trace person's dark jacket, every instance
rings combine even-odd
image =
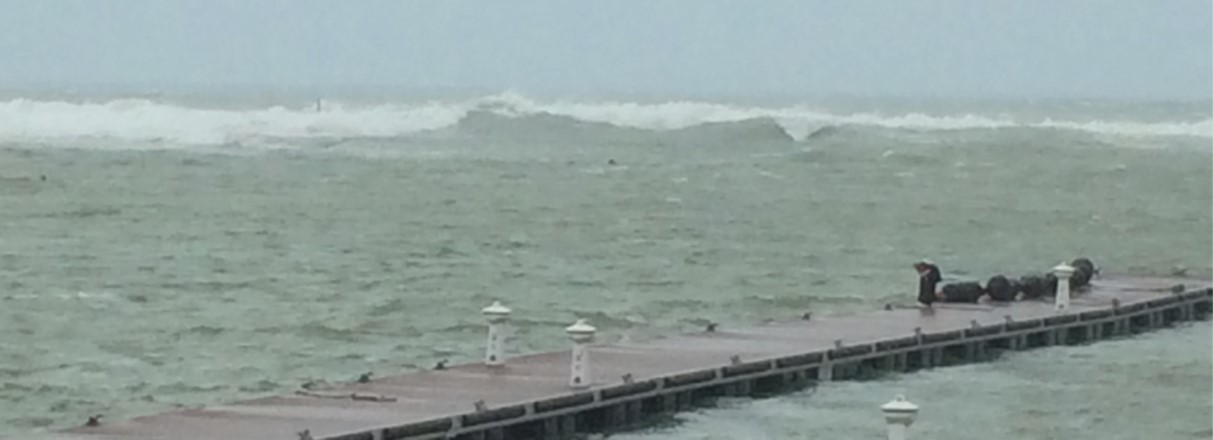
[[[918,297],[918,302],[928,305],[935,301],[936,286],[942,279],[941,272],[937,266],[928,264],[924,266],[926,270],[920,273],[920,283]]]

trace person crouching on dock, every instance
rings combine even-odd
[[[919,275],[919,283],[918,302],[919,306],[929,310],[936,299],[936,287],[942,279],[940,269],[929,260],[924,259],[915,263],[914,267],[917,271]]]

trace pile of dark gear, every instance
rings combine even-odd
[[[1033,273],[1016,278],[1010,278],[1001,274],[993,276],[987,280],[984,286],[977,282],[957,282],[944,285],[936,294],[936,300],[940,302],[953,303],[1004,302],[1031,300],[1054,296],[1057,288],[1058,279],[1053,273],[1037,274]],[[1071,292],[1080,293],[1089,285],[1092,278],[1100,272],[1090,259],[1084,257],[1076,259],[1069,263],[1075,270],[1069,281]]]

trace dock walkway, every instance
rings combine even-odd
[[[883,372],[897,372],[987,360],[1001,351],[1086,342],[1127,335],[1209,315],[1213,304],[1213,283],[1206,280],[1106,276],[1093,281],[1088,291],[1076,296],[1067,311],[1057,312],[1051,300],[991,305],[939,305],[931,314],[915,309],[884,310],[841,317],[819,316],[746,328],[725,328],[645,342],[591,345],[592,385],[577,390],[569,386],[570,350],[515,356],[496,368],[477,363],[390,376],[363,383],[336,384],[302,394],[269,397],[200,409],[185,409],[126,420],[107,421],[99,426],[83,426],[52,434],[54,440],[242,440],[299,439],[306,429],[315,440],[496,439],[565,438],[574,432],[597,432],[637,423],[649,415],[685,409],[704,398],[772,393],[805,386],[819,380],[846,380]]]

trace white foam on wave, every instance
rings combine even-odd
[[[917,113],[890,115],[872,112],[841,114],[824,111],[807,106],[796,106],[776,108],[747,107],[701,102],[671,102],[656,104],[644,104],[621,102],[582,103],[578,102],[556,102],[548,104],[535,105],[536,109],[596,122],[606,122],[618,125],[652,129],[677,129],[710,122],[730,122],[759,118],[771,118],[784,127],[794,138],[801,139],[817,129],[826,126],[847,125],[930,131],[1013,128],[1042,128],[1075,130],[1099,134],[1126,136],[1180,136],[1213,138],[1213,118],[1197,121],[1150,122],[1124,121],[1072,121],[1048,119],[1028,121],[972,114],[939,116]]]
[[[379,137],[397,136],[454,124],[466,113],[466,109],[438,103],[362,106],[350,106],[339,103],[326,104],[325,110],[318,112],[311,108],[289,108],[280,106],[250,110],[234,110],[195,108],[140,99],[125,99],[96,103],[80,103],[36,101],[18,99],[0,103],[0,141],[35,142],[70,140],[109,139],[142,142],[178,143],[192,145],[218,145],[262,138]]]
[[[522,116],[546,113],[627,127],[655,130],[681,129],[707,123],[733,122],[761,118],[772,118],[797,140],[824,126],[848,125],[931,131],[1012,128],[1044,128],[1073,130],[1106,135],[1146,137],[1171,136],[1213,138],[1213,120],[1156,122],[1118,121],[1017,120],[1009,117],[966,114],[943,116],[914,113],[889,115],[872,112],[841,114],[806,106],[762,107],[691,101],[652,103],[597,101],[539,101],[520,94],[506,93],[473,99],[368,105],[327,101],[322,112],[311,106],[292,108],[279,106],[259,109],[228,109],[198,108],[143,99],[122,99],[100,102],[43,101],[20,99],[0,102],[0,142],[74,142],[104,140],[192,145],[257,144],[259,139],[394,137],[453,126],[471,110],[484,110],[507,116]]]

